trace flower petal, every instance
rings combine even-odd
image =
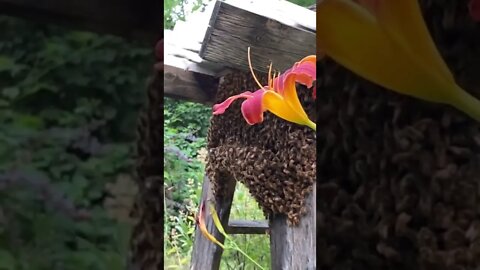
[[[215,208],[213,205],[214,204],[209,204],[210,208],[210,211],[215,225],[220,232],[221,233],[226,237],[227,237],[227,235],[221,223]]]
[[[296,74],[292,71],[291,73],[287,74],[285,81],[285,87],[283,95],[283,97],[290,107],[294,110],[303,118],[309,119],[308,118],[308,117],[304,110],[300,101],[297,94],[295,82],[298,77],[297,74]]]
[[[253,95],[254,94],[249,91],[247,91],[240,94],[232,96],[228,98],[224,101],[222,103],[216,104],[213,107],[213,114],[216,115],[223,114],[226,110],[236,99],[241,98],[251,98]]]
[[[277,93],[273,91],[265,91],[263,102],[264,108],[271,112],[279,117],[291,122],[311,127],[312,129],[316,129],[316,124],[310,120],[306,114],[301,106],[293,107],[292,106],[294,103],[288,103],[284,97]]]
[[[303,59],[298,62],[299,63],[308,63],[306,62],[316,64],[316,55],[310,55],[303,58]]]
[[[317,38],[321,39],[322,45],[326,53],[336,61],[361,76],[384,87],[394,90],[401,93],[421,98],[426,100],[439,102],[445,100],[444,90],[448,88],[443,80],[439,80],[438,75],[427,69],[418,66],[418,64],[403,48],[396,45],[392,39],[386,37],[385,32],[378,24],[376,18],[368,11],[350,0],[325,0],[317,6]]]
[[[454,82],[453,76],[437,49],[429,33],[421,13],[418,0],[403,0],[399,1],[385,0],[376,0],[377,10],[375,15],[378,20],[378,24],[384,29],[388,36],[394,40],[398,44],[403,47],[405,51],[409,52],[413,59],[420,60],[426,68],[437,73],[441,79],[445,79],[450,83]]]
[[[312,82],[316,80],[316,63],[306,62],[298,64],[289,72],[296,75],[295,80],[295,82],[299,83],[306,86],[307,88],[311,88],[313,84],[314,83]]]
[[[295,77],[295,82],[304,85],[308,88],[312,87],[313,83],[316,79],[316,61],[309,61],[317,58],[314,56],[310,56],[297,63],[291,68],[287,70],[282,74],[278,77],[275,80],[274,86],[276,91],[282,95],[286,87],[285,82],[288,77],[294,75]],[[308,58],[308,61],[304,60]]]
[[[383,0],[353,0],[365,8],[371,13],[374,14],[377,12],[378,8],[378,2]]]
[[[337,62],[361,76],[384,87],[398,92],[429,101],[449,104],[463,111],[476,120],[480,121],[480,102],[462,89],[454,82],[449,72],[445,70],[442,59],[436,56],[438,52],[432,52],[432,45],[424,35],[426,30],[417,29],[412,33],[408,33],[412,26],[422,25],[418,8],[412,0],[408,0],[409,4],[402,6],[403,1],[380,0],[376,16],[364,8],[349,0],[323,0],[317,7],[317,39],[321,40],[322,50]],[[417,45],[417,39],[421,44],[420,49],[423,53],[417,53],[412,46]],[[410,22],[410,16],[404,17],[412,12],[417,14],[414,22]],[[405,22],[410,28],[400,25]],[[401,9],[398,16],[396,8]],[[394,33],[398,29],[398,35]]]
[[[196,221],[200,229],[202,234],[209,240],[213,242],[223,248],[224,248],[224,245],[217,240],[213,235],[209,233],[206,227],[205,220],[205,206],[204,201],[202,201],[200,207],[199,215],[197,217]]]
[[[263,104],[263,98],[265,91],[266,90],[260,89],[256,91],[248,98],[242,103],[241,110],[242,114],[246,121],[249,125],[253,125],[257,123],[259,123],[263,121],[263,113],[265,110]]]

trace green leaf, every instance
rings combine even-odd
[[[15,66],[15,62],[13,59],[6,56],[0,56],[0,72],[7,71],[14,69],[16,65]]]
[[[7,87],[2,90],[3,97],[4,96],[10,99],[11,100],[15,99],[18,95],[19,95],[20,91],[18,87]]]
[[[4,250],[0,249],[0,270],[15,270],[15,267],[16,261],[12,254],[6,250]]]

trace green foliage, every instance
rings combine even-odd
[[[188,14],[192,12],[205,7],[207,3],[212,0],[164,0],[164,29],[173,29],[173,28],[177,20],[185,21]]]
[[[164,103],[164,135],[165,155],[164,174],[166,195],[165,195],[167,208],[165,212],[165,269],[188,269],[193,246],[194,230],[194,214],[198,211],[204,170],[203,160],[205,156],[206,138],[209,121],[211,114],[211,108],[202,105],[165,98]],[[233,235],[234,240],[242,250],[262,265],[270,267],[270,260],[269,237],[265,235]],[[232,218],[250,220],[261,220],[265,219],[255,200],[249,195],[247,189],[239,183],[236,190],[232,211]],[[165,7],[164,20],[164,29],[172,29],[177,20],[184,20],[192,10],[204,7],[208,1],[196,0],[194,6],[186,0],[167,0],[163,2]],[[239,252],[227,250],[222,257],[221,269],[235,270],[244,269],[256,269],[255,265]],[[291,0],[291,2],[307,7],[314,4],[316,0]]]
[[[130,174],[133,170],[134,143],[137,113],[144,100],[145,82],[150,70],[148,63],[152,62],[151,49],[128,43],[118,38],[77,31],[68,31],[59,27],[39,25],[7,17],[0,17],[0,111],[0,217],[0,269],[30,270],[57,269],[79,270],[88,269],[124,269],[131,226],[128,220],[109,214],[109,208],[104,206],[106,199],[116,200],[116,193],[108,190],[107,185],[117,183],[118,176],[123,173]],[[18,171],[25,174],[25,178],[15,180],[10,173]]]
[[[239,247],[253,259],[267,269],[271,269],[269,237],[268,235],[232,235],[232,237]],[[265,218],[256,201],[251,197],[247,188],[242,184],[238,182],[235,192],[231,213],[231,219],[242,220],[264,220]],[[231,250],[226,250],[222,257],[222,261],[221,263],[222,269],[231,270],[237,270],[256,269],[255,265],[238,252]]]

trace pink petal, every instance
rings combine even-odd
[[[247,91],[240,94],[232,96],[228,98],[223,102],[218,104],[215,104],[213,107],[213,114],[216,115],[223,114],[226,110],[236,99],[241,98],[247,98],[247,99],[251,98],[253,94],[249,91]]]
[[[275,82],[275,89],[279,94],[283,95],[285,88],[285,81],[291,76],[295,76],[295,82],[304,85],[308,88],[311,88],[313,85],[313,81],[316,80],[316,63],[308,62],[304,62],[302,63],[298,63],[278,77]]]
[[[248,124],[251,125],[262,122],[263,120],[264,107],[263,104],[263,97],[266,91],[262,89],[258,89],[260,90],[255,91],[252,96],[243,102],[241,108],[242,114]]]
[[[295,74],[296,75],[296,79],[295,81],[304,85],[311,89],[313,82],[316,78],[316,64],[314,63],[309,62],[305,62],[297,65],[293,68],[292,69],[291,73]]]
[[[480,22],[480,0],[471,0],[469,3],[469,7],[468,5],[470,15],[473,19],[476,22]]]
[[[287,74],[289,73],[291,69],[289,69],[284,72],[285,73],[280,74],[277,78],[274,79],[274,85],[275,91],[281,94],[284,92],[286,75]]]

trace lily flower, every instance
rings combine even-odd
[[[272,67],[270,67],[267,86],[262,86],[253,71],[250,56],[250,48],[248,48],[248,60],[250,69],[255,80],[260,88],[253,92],[247,91],[237,95],[231,96],[221,103],[213,105],[213,115],[223,114],[228,107],[237,99],[242,98],[247,99],[242,103],[241,110],[242,114],[249,125],[254,125],[263,121],[263,112],[268,111],[288,121],[307,126],[316,130],[316,124],[308,118],[298,98],[295,83],[299,83],[311,88],[316,77],[316,55],[308,56],[293,65],[294,66],[278,77],[272,76],[271,71]],[[314,96],[316,93],[316,89],[314,89]]]
[[[202,201],[200,206],[200,210],[198,216],[197,214],[196,222],[202,234],[209,240],[220,246],[220,247],[224,249],[224,245],[219,241],[211,234],[208,231],[206,227],[205,220],[205,205],[204,201]],[[221,233],[225,235],[225,233],[218,218],[218,214],[217,216],[215,211],[215,216],[212,216],[215,224]]]
[[[480,122],[480,102],[456,84],[452,74],[438,52],[423,20],[417,0],[325,0],[317,5],[317,44],[324,53],[353,72],[375,83],[400,93],[408,95],[428,101],[449,104],[464,112]]]

